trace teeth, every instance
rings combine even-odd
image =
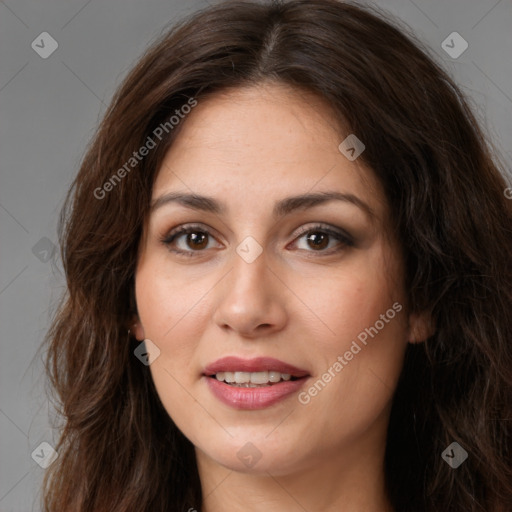
[[[268,371],[264,371],[260,372],[254,372],[250,374],[250,382],[254,384],[265,384],[270,381],[269,380],[269,376]]]
[[[275,371],[263,371],[259,372],[218,372],[215,376],[217,380],[237,385],[246,385],[242,387],[255,387],[251,385],[266,385],[269,383],[276,383],[282,380],[287,381],[291,379],[291,374],[286,374]]]
[[[279,382],[281,380],[281,376],[280,372],[274,371],[269,371],[268,374],[269,381],[273,383]]]
[[[245,383],[249,383],[251,374],[248,372],[236,372],[234,373],[235,383],[240,384]]]
[[[234,372],[224,372],[224,378],[223,380],[228,383],[234,383],[235,381],[235,376]]]

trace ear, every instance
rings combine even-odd
[[[429,313],[424,312],[422,313],[410,313],[408,320],[408,325],[407,338],[409,343],[419,343],[425,341],[435,333],[435,328],[433,324],[431,316]]]
[[[139,341],[143,341],[145,338],[144,328],[143,327],[138,316],[136,314],[131,317],[129,328],[134,337]]]

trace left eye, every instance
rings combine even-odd
[[[335,252],[347,246],[352,246],[354,241],[348,236],[341,232],[335,231],[329,228],[321,226],[316,226],[305,231],[296,239],[300,240],[305,238],[305,242],[309,247],[313,247],[315,252],[325,252],[324,250],[330,245],[329,242],[333,240],[339,242],[336,244],[340,247],[333,252]]]
[[[354,242],[350,237],[342,232],[336,231],[324,226],[318,225],[302,231],[294,241],[299,241],[305,238],[305,242],[313,251],[299,247],[299,249],[311,252],[331,253],[339,251],[348,246],[353,246]],[[208,248],[208,237],[213,237],[208,231],[198,226],[190,226],[180,228],[164,237],[161,241],[166,246],[173,252],[180,255],[193,256],[194,253],[201,252]],[[333,251],[325,251],[329,246],[333,238],[339,247]],[[180,248],[179,241],[183,242]]]

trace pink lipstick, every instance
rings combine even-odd
[[[203,373],[210,390],[216,398],[225,404],[237,409],[253,410],[266,408],[286,398],[300,389],[309,376],[307,371],[279,360],[267,357],[261,357],[248,360],[231,356],[222,358],[206,366]]]

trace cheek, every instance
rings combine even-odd
[[[165,409],[179,428],[188,432],[191,424],[204,422],[201,409],[191,398],[192,387],[197,376],[195,356],[204,326],[200,317],[202,311],[200,299],[204,294],[200,286],[191,284],[191,279],[184,279],[184,273],[176,272],[165,272],[165,262],[147,259],[144,265],[138,268],[136,280],[136,293],[138,313],[144,329],[145,337],[155,343],[160,351],[158,356],[149,367],[157,393]]]
[[[385,343],[394,344],[395,340],[404,340],[406,324],[403,311],[397,312],[404,300],[403,292],[399,287],[391,284],[393,280],[391,270],[384,271],[384,264],[380,256],[370,254],[368,258],[362,259],[353,264],[339,269],[320,279],[315,279],[315,286],[308,295],[308,305],[315,316],[315,325],[320,325],[322,334],[316,337],[316,346],[321,348],[320,352],[329,355],[330,359],[350,349],[353,340],[367,341],[373,339],[368,331],[375,335],[375,327],[379,333],[374,339],[386,340],[374,346],[359,344],[372,351],[386,350]]]
[[[353,427],[362,427],[384,408],[391,398],[401,371],[406,347],[406,320],[403,289],[392,284],[397,273],[392,269],[387,269],[380,255],[373,258],[369,255],[368,259],[359,261],[355,265],[341,269],[329,279],[323,279],[311,297],[314,310],[326,328],[322,328],[323,335],[314,337],[317,356],[321,363],[317,366],[318,373],[303,397],[303,403],[308,401],[312,416],[322,417],[326,410],[330,411],[325,421],[326,428],[333,428],[333,436],[341,425],[349,427],[345,418],[351,417],[354,423]],[[340,404],[333,411],[331,404]]]
[[[198,285],[198,281],[188,274],[177,269],[170,271],[168,262],[163,258],[155,256],[147,259],[137,270],[136,281],[136,295],[138,312],[147,338],[153,337],[161,342],[166,343],[173,338],[173,334],[183,322],[189,322],[189,317],[196,315],[200,305],[203,287]]]
[[[315,432],[323,439],[321,443],[328,452],[337,441],[342,440],[349,446],[374,423],[385,421],[385,415],[389,406],[401,372],[406,347],[403,309],[397,313],[385,294],[369,300],[363,288],[359,294],[347,295],[343,300],[344,309],[335,310],[332,319],[332,326],[336,333],[329,338],[319,339],[317,345],[318,372],[299,396],[299,400],[308,419],[308,431]],[[388,322],[381,320],[381,314]]]
[[[138,269],[136,280],[136,293],[138,313],[144,330],[145,337],[157,345],[160,351],[159,356],[150,367],[157,389],[165,389],[167,393],[174,393],[173,389],[179,385],[173,377],[186,386],[196,375],[196,368],[192,366],[204,326],[204,310],[201,306],[201,299],[204,294],[202,287],[189,278],[185,279],[183,273],[166,271],[166,265],[162,262],[147,260],[145,264]]]

